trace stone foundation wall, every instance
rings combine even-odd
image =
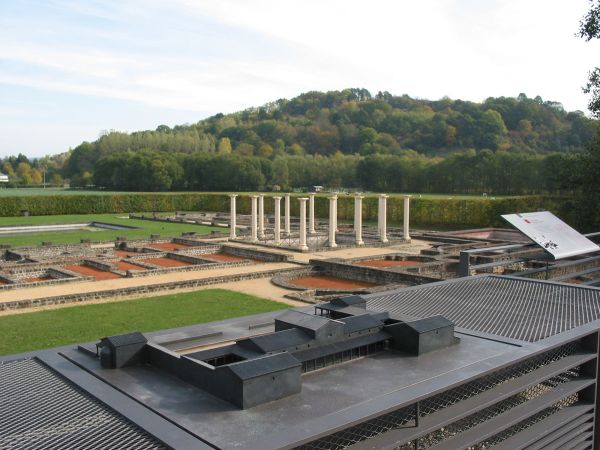
[[[380,285],[387,284],[401,284],[416,285],[440,281],[439,277],[433,277],[421,275],[405,273],[370,267],[356,266],[338,259],[330,259],[328,260],[310,260],[309,263],[319,270],[329,275],[341,278],[366,282]]]
[[[290,262],[291,256],[287,254],[283,254],[266,251],[262,250],[247,248],[230,246],[228,245],[224,245],[220,248],[222,252],[230,255],[239,257],[244,258],[248,258],[268,262]]]
[[[0,303],[0,311],[13,310],[21,309],[40,306],[65,304],[105,299],[125,297],[136,295],[157,293],[158,294],[165,294],[171,290],[188,288],[192,288],[230,282],[271,277],[271,276],[289,269],[275,269],[269,271],[230,275],[201,279],[162,283],[160,284],[109,290],[94,292],[80,293],[67,295]]]
[[[252,265],[251,261],[243,261],[227,263],[216,263],[206,260],[207,264],[188,266],[170,268],[160,267],[156,266],[147,271],[133,271],[129,270],[123,273],[127,278],[134,278],[157,275],[168,273],[185,272],[218,269],[232,267],[238,267]]]
[[[545,280],[547,275],[549,279],[551,278],[569,274],[580,271],[597,267],[600,267],[600,256],[596,257],[592,257],[566,263],[559,265],[549,266],[547,273],[545,267],[527,270],[523,272],[519,273],[519,277]]]
[[[41,272],[29,272],[27,277],[24,276],[19,279],[14,279],[10,276],[0,275],[0,279],[10,281],[11,284],[3,285],[0,286],[0,291],[7,290],[45,286],[67,283],[90,281],[96,280],[92,277],[82,276],[62,268],[52,268]],[[21,283],[20,280],[30,277],[36,277],[39,276],[51,276],[52,280],[47,280],[25,283]],[[0,305],[0,311],[2,310]]]

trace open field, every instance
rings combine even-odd
[[[55,244],[64,243],[78,243],[82,239],[90,239],[94,241],[110,241],[121,235],[130,239],[147,238],[152,234],[158,234],[162,237],[179,236],[184,232],[195,232],[199,234],[207,234],[214,230],[224,230],[220,228],[190,224],[156,222],[143,220],[128,219],[125,214],[93,214],[91,215],[64,215],[17,217],[0,217],[0,226],[35,225],[62,224],[69,223],[105,222],[120,225],[139,227],[135,229],[105,230],[98,231],[86,230],[60,231],[48,231],[37,233],[25,233],[20,235],[6,236],[0,236],[0,244],[10,244],[14,246],[40,245],[42,241],[49,241]]]
[[[145,332],[183,326],[284,309],[287,305],[239,293],[220,289],[209,289],[200,291],[109,303],[80,306],[6,316],[0,317],[0,355],[10,354],[88,341],[93,341],[105,336],[135,331]]]

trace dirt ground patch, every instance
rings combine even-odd
[[[132,271],[143,271],[148,269],[146,268],[138,265],[123,261],[118,261],[117,266],[118,270],[123,271],[131,270]]]
[[[116,279],[121,278],[120,276],[111,272],[103,271],[89,266],[79,265],[69,265],[65,267],[66,269],[86,276],[91,276],[95,278],[99,281],[103,280]]]
[[[170,258],[149,258],[142,261],[144,262],[161,266],[166,267],[180,267],[193,265],[193,263],[177,260]]]
[[[238,262],[244,260],[244,258],[239,257],[221,253],[215,253],[211,254],[204,254],[200,256],[203,258],[219,261],[222,262]]]
[[[371,283],[345,279],[329,276],[308,276],[290,280],[289,283],[296,286],[308,288],[352,289],[376,286],[375,284]]]
[[[157,243],[153,244],[150,244],[146,246],[148,247],[160,250],[175,250],[185,248],[189,248],[190,246],[182,244],[176,243]]]
[[[126,251],[122,250],[115,250],[114,253],[117,256],[121,257],[125,257],[134,255],[138,255],[140,253]]]
[[[25,283],[32,283],[36,282],[52,280],[52,277],[45,276],[43,277],[35,277],[27,278],[22,281]]]
[[[355,265],[370,267],[407,267],[416,266],[422,263],[418,261],[389,260],[385,259],[380,259],[378,260],[369,260],[356,262]]]

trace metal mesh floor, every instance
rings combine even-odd
[[[67,448],[90,449],[102,448],[121,449],[161,449],[166,447],[144,431],[82,391],[77,389],[34,358],[0,364],[0,449],[48,449]]]
[[[524,341],[534,342],[584,324],[600,318],[600,290],[520,279],[508,278],[497,276],[471,278],[430,286],[423,286],[415,289],[401,290],[367,296],[369,309],[385,311],[419,317],[426,317],[440,314],[453,321],[457,326],[473,330]]]

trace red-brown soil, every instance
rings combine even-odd
[[[221,253],[216,253],[212,254],[205,254],[198,256],[201,258],[211,259],[216,261],[225,262],[238,262],[244,260],[244,258],[239,257]]]
[[[111,272],[103,271],[89,266],[79,265],[66,265],[65,268],[70,271],[82,274],[82,275],[95,277],[96,280],[102,280],[115,279],[120,278],[120,276]]]
[[[127,251],[121,250],[115,250],[114,253],[117,256],[122,257],[126,257],[132,255],[137,255],[140,253]]]
[[[422,263],[418,261],[414,261],[406,260],[407,261],[399,260],[394,260],[380,259],[378,260],[369,260],[356,262],[355,264],[360,266],[375,267],[405,267],[416,266]]]
[[[300,287],[311,288],[351,289],[370,287],[375,286],[375,284],[352,280],[343,279],[329,276],[308,276],[295,279],[289,281],[289,283]]]
[[[193,263],[177,260],[169,258],[149,258],[142,261],[144,262],[160,266],[167,267],[180,267],[193,265]]]
[[[157,243],[153,244],[150,244],[146,246],[154,249],[163,250],[167,251],[180,249],[183,248],[189,248],[190,246],[182,244],[174,243]]]
[[[123,261],[118,261],[117,266],[118,270],[123,271],[131,270],[132,271],[142,271],[147,270],[146,268],[138,265]]]
[[[41,277],[35,277],[27,278],[23,280],[23,283],[32,283],[36,282],[52,280],[53,278],[48,276],[45,276]]]

